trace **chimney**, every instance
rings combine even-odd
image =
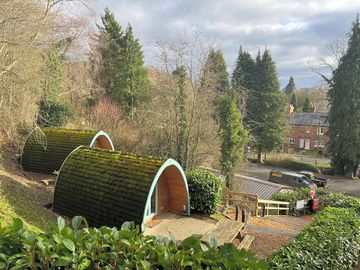
[[[288,109],[288,114],[290,114],[294,112],[294,108],[293,104],[289,104]]]

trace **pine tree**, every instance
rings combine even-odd
[[[256,70],[254,77],[255,86],[253,90],[249,92],[247,106],[247,122],[250,128],[250,132],[255,140],[255,144],[258,149],[258,159],[261,163],[261,155],[263,151],[271,151],[282,145],[285,128],[285,100],[283,95],[280,91],[280,87],[277,75],[276,67],[268,50],[265,50],[261,58],[259,51],[256,60]]]
[[[177,96],[175,101],[176,103],[175,105],[177,109],[178,134],[177,141],[177,160],[186,171],[188,151],[187,146],[187,130],[188,126],[186,108],[186,94],[185,90],[186,82],[186,68],[183,66],[177,67],[173,74],[177,84],[178,90]]]
[[[307,97],[304,102],[302,109],[302,112],[310,112],[310,109],[312,105],[311,101],[309,97]]]
[[[246,130],[242,124],[241,114],[237,106],[238,100],[237,94],[235,91],[231,91],[221,98],[219,109],[220,127],[220,135],[222,140],[221,147],[221,158],[220,162],[221,164],[222,172],[226,177],[226,186],[229,188],[233,180],[234,172],[235,167],[243,160],[244,147],[248,140],[248,134]]]
[[[337,173],[353,176],[356,172],[360,163],[360,75],[360,27],[359,18],[358,16],[353,24],[348,45],[348,49],[339,62],[337,69],[333,72],[333,76],[328,94],[330,106],[329,119],[329,138],[330,136],[329,151],[333,167]]]
[[[247,90],[255,88],[254,87],[254,81],[255,63],[251,56],[248,52],[243,51],[241,47],[240,47],[234,70],[232,74],[231,80],[231,84],[232,88],[237,90],[238,91],[243,91],[247,92]]]
[[[202,71],[201,84],[201,88],[213,89],[217,94],[225,92],[229,89],[229,78],[226,65],[223,54],[222,50],[210,50],[209,54],[205,63]]]
[[[296,88],[294,80],[295,79],[291,76],[287,85],[284,90],[284,92],[289,98],[292,97],[293,93],[295,92]]]
[[[292,104],[294,108],[294,112],[297,112],[297,97],[295,92],[294,92],[291,97],[290,104]]]
[[[99,27],[100,31],[99,37],[101,58],[101,65],[99,73],[99,80],[107,95],[115,99],[128,115],[132,118],[134,118],[136,107],[143,102],[147,101],[149,96],[149,81],[147,72],[144,66],[143,55],[139,40],[134,37],[132,28],[130,24],[124,32],[109,9],[105,9],[105,15],[101,18],[103,26]]]

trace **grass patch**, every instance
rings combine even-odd
[[[44,231],[48,226],[48,221],[55,221],[55,214],[42,206],[45,204],[51,202],[51,194],[43,188],[30,181],[25,179],[19,180],[15,180],[14,177],[5,173],[0,170],[0,224],[3,225],[12,223],[13,218],[19,218],[32,229],[38,231]]]

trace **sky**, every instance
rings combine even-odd
[[[144,53],[146,66],[154,66],[154,59],[153,54],[156,38],[195,30],[200,31],[203,38],[215,41],[222,50],[231,75],[240,45],[255,57],[259,48],[262,52],[266,48],[270,50],[277,67],[280,82],[282,88],[286,86],[290,76],[294,77],[297,88],[313,87],[319,85],[320,77],[312,71],[311,66],[317,65],[321,58],[328,58],[330,54],[328,48],[331,41],[345,37],[350,30],[352,22],[360,11],[360,0],[241,0],[103,0],[99,0],[92,4],[92,9],[102,15],[106,6],[114,13],[117,20],[124,28],[129,22],[133,27],[135,36],[140,39]]]

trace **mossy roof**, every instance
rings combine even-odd
[[[58,213],[70,217],[78,215],[86,217],[89,223],[94,226],[119,226],[126,221],[134,221],[138,224],[142,224],[144,212],[149,191],[156,175],[165,160],[152,157],[146,157],[123,153],[119,151],[114,151],[84,147],[80,147],[71,154],[64,163],[59,173],[56,183],[53,202],[53,210]]]
[[[24,146],[21,161],[22,168],[26,171],[32,171],[42,173],[50,174],[57,170],[59,170],[66,157],[76,148],[81,145],[89,146],[97,132],[92,130],[81,130],[57,128],[41,128],[45,136],[41,135],[40,133],[35,131],[31,133]]]

